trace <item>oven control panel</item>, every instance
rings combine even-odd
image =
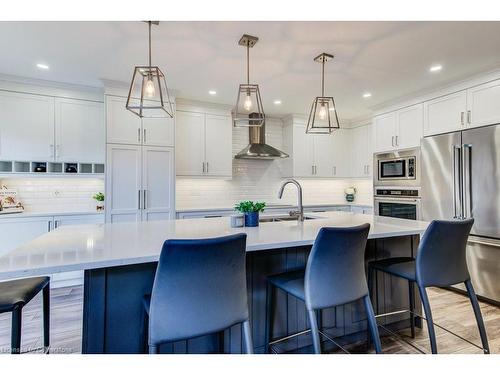
[[[376,189],[376,195],[379,196],[391,196],[410,197],[418,197],[419,195],[419,190],[413,189]]]

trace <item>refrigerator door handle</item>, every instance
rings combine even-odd
[[[473,218],[472,211],[473,207],[472,196],[472,170],[471,166],[472,160],[472,144],[463,144],[462,149],[463,187],[463,194],[464,218]]]
[[[458,219],[462,218],[462,187],[461,180],[462,182],[461,174],[461,148],[459,145],[455,145],[452,147],[453,157],[453,197],[454,215],[454,219]]]

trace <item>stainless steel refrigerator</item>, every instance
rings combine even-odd
[[[421,146],[421,162],[422,184],[421,195],[423,220],[462,218],[474,217],[475,221],[469,239],[467,251],[467,260],[473,284],[478,295],[500,303],[500,124],[423,138]]]

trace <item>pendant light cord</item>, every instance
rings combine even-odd
[[[251,42],[247,41],[247,84],[249,84],[249,43]]]
[[[324,73],[325,63],[325,59],[323,56],[322,65],[322,97],[324,97]]]
[[[151,29],[152,21],[148,21],[149,31],[149,69],[150,67],[149,71],[151,72]]]

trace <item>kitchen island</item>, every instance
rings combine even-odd
[[[83,353],[138,353],[144,349],[141,336],[142,318],[142,297],[151,291],[157,261],[164,240],[171,238],[207,238],[243,232],[247,233],[247,268],[249,304],[255,351],[264,352],[264,336],[266,276],[304,266],[311,247],[320,228],[327,226],[352,226],[370,222],[371,227],[365,257],[366,261],[394,256],[414,256],[419,242],[419,237],[426,229],[427,223],[423,222],[342,212],[326,212],[308,215],[311,219],[300,222],[293,221],[267,222],[255,228],[230,228],[229,218],[196,219],[70,226],[58,228],[24,245],[0,258],[0,279],[30,276],[77,270],[85,270],[83,333]],[[361,301],[322,311],[323,329],[343,343],[363,340],[366,336],[366,321]],[[236,326],[219,335],[212,335],[162,346],[162,351],[179,353],[218,352],[222,339],[225,352],[240,352],[242,347],[240,327]],[[384,274],[378,274],[372,300],[376,313],[405,309],[408,304],[408,287],[406,282]],[[305,306],[294,298],[277,292],[273,336],[280,337],[307,328]],[[311,337],[302,335],[277,346],[278,351],[307,351]],[[397,328],[409,326],[409,316],[389,316],[379,321]]]

